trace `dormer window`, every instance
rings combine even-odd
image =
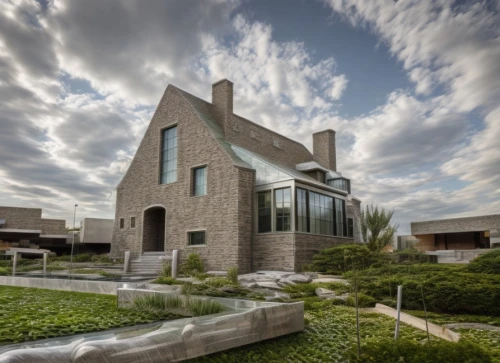
[[[329,179],[327,183],[330,186],[336,189],[342,190],[347,192],[351,195],[351,191],[350,180],[345,178],[337,178],[335,179]]]

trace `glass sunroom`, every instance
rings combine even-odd
[[[244,161],[256,171],[255,195],[254,200],[254,233],[258,234],[273,233],[305,233],[316,235],[352,238],[352,219],[348,220],[346,210],[346,202],[348,191],[328,185],[289,167],[279,165],[240,147],[231,144],[232,149],[237,156]]]

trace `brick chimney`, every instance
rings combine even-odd
[[[212,103],[214,106],[216,119],[225,134],[226,133],[226,129],[230,127],[231,118],[233,113],[233,83],[226,79],[222,79],[212,85]]]
[[[313,152],[314,160],[323,167],[336,172],[336,152],[335,131],[328,129],[323,131],[319,132],[313,134]]]

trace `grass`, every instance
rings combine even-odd
[[[61,336],[84,333],[157,321],[176,318],[176,316],[168,312],[160,314],[154,314],[150,312],[117,308],[117,296],[27,288],[0,286],[0,344],[14,343]]]
[[[139,310],[146,310],[155,313],[161,313],[168,311],[181,314],[181,315],[200,316],[220,313],[228,309],[225,306],[216,301],[189,297],[183,299],[180,295],[166,296],[159,294],[153,294],[139,297],[134,300],[134,307]]]

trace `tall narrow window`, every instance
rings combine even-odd
[[[276,231],[290,231],[291,215],[290,213],[291,209],[291,188],[284,188],[275,190],[275,196],[276,218]]]
[[[189,232],[188,235],[188,244],[191,245],[204,245],[206,244],[205,237],[205,231],[196,231],[194,232]]]
[[[263,192],[258,192],[258,232],[259,233],[271,232],[272,228],[271,227],[271,191],[267,191]]]
[[[335,222],[335,235],[338,236],[347,236],[347,224],[345,218],[345,202],[344,200],[335,198],[335,217],[336,215]]]
[[[197,168],[193,169],[193,195],[195,196],[199,196],[206,195],[207,193],[206,171],[207,167],[199,167],[201,168]]]
[[[124,223],[125,225],[124,220],[124,218],[120,218],[119,223],[120,229],[123,229],[124,227]]]
[[[316,234],[333,235],[333,198],[331,197],[309,191],[309,210],[310,214],[309,218],[310,224],[310,232]]]
[[[170,128],[169,128],[162,131],[162,139],[161,160],[160,169],[161,167],[160,178],[160,184],[168,184],[177,181],[177,127],[175,126]]]
[[[297,223],[296,230],[302,232],[308,232],[309,230],[308,226],[307,205],[307,190],[299,188],[296,189],[297,197]]]
[[[347,220],[348,228],[347,237],[353,238],[353,218],[348,218]]]
[[[130,220],[130,228],[135,228],[136,218],[137,217],[131,217]]]

